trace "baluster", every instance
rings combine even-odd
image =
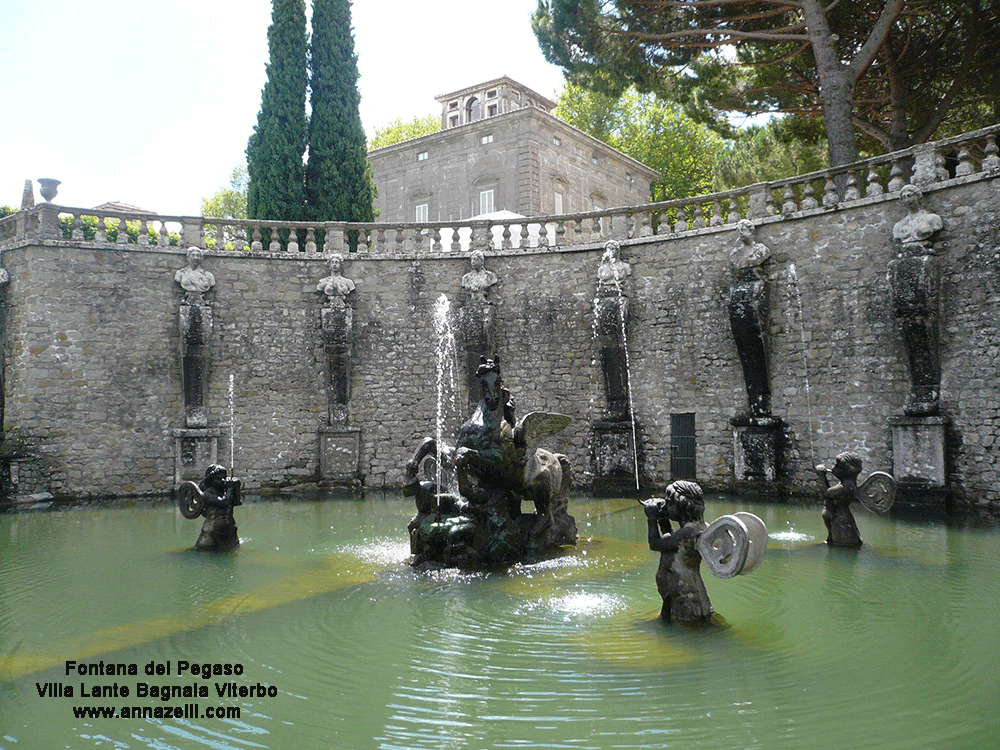
[[[640,211],[635,218],[639,238],[652,236],[652,228],[651,213],[648,211]]]
[[[526,249],[530,248],[530,236],[528,224],[525,220],[520,226],[520,241],[519,245],[520,249]]]
[[[260,226],[255,226],[253,229],[251,247],[251,251],[256,252],[263,252],[262,236]]]
[[[982,163],[981,167],[984,172],[993,171],[1000,169],[1000,150],[996,142],[996,136],[992,135],[987,137],[987,144],[985,148],[985,157]]]
[[[512,248],[512,242],[511,223],[508,221],[503,223],[503,228],[501,238],[501,247],[504,249],[508,249]]]
[[[310,253],[314,253],[317,251],[317,247],[315,237],[315,228],[311,226],[307,228],[305,247],[305,252]]]
[[[911,182],[919,187],[924,187],[933,183],[938,179],[937,164],[937,151],[935,146],[931,144],[924,144],[915,150],[914,157],[914,170],[911,178]]]
[[[97,217],[98,220],[95,235],[95,242],[107,242],[108,238],[107,233],[109,217]]]
[[[298,253],[300,250],[300,246],[298,242],[298,233],[296,227],[291,227],[289,231],[289,236],[287,246],[287,252],[292,253]]]
[[[152,223],[148,220],[140,219],[139,236],[138,234],[137,243],[141,246],[149,246],[149,234],[152,230]]]
[[[956,177],[963,176],[975,173],[975,167],[972,161],[970,153],[967,147],[963,146],[960,150],[958,156],[958,164],[956,168]]]
[[[404,227],[396,227],[395,231],[394,252],[398,253],[402,253],[404,249]]]
[[[83,240],[84,238],[82,218],[82,214],[74,214],[73,219],[73,227],[71,237],[74,240]]]
[[[240,224],[235,226],[234,241],[234,250],[239,252],[246,251],[246,229],[244,225]]]
[[[118,227],[117,244],[128,244],[128,228],[125,217],[120,217]]]
[[[890,177],[887,190],[891,193],[900,191],[906,183],[904,169],[901,161],[893,159],[890,170]]]
[[[441,228],[440,226],[435,225],[432,231],[432,252],[441,252],[443,249],[442,245]]]
[[[698,203],[695,207],[694,214],[694,220],[691,227],[695,229],[704,228],[706,225],[702,204]]]
[[[544,221],[540,223],[538,235],[538,248],[549,248],[548,229],[546,224]]]
[[[815,198],[815,191],[812,182],[807,182],[804,189],[803,198],[801,202],[801,210],[808,210],[818,207],[818,202]]]
[[[460,236],[459,227],[452,227],[452,234],[451,251],[461,251],[461,240]]]
[[[162,221],[160,223],[159,235],[157,244],[161,247],[165,247],[169,246],[169,237],[166,222]]]
[[[562,220],[556,223],[555,232],[555,246],[561,247],[566,245],[565,237],[566,233],[565,224]]]
[[[934,161],[935,169],[935,177],[937,181],[942,181],[950,179],[950,176],[945,166],[945,159],[943,155],[939,150],[935,149]]]
[[[369,250],[368,233],[368,229],[360,229],[358,232],[357,253],[367,253]]]
[[[717,197],[713,202],[712,207],[712,215],[709,224],[713,227],[721,226],[723,222],[721,203]]]
[[[594,237],[600,238],[603,234],[601,219],[598,215],[592,218],[591,233]]]
[[[688,228],[687,213],[687,206],[678,207],[677,216],[677,220],[674,226],[674,231],[679,232],[686,231]]]
[[[866,196],[871,197],[875,197],[883,195],[884,191],[879,180],[879,176],[875,165],[870,165],[867,179]]]
[[[277,227],[275,225],[271,230],[270,241],[268,251],[274,253],[281,252],[281,245],[279,232]]]
[[[386,231],[384,227],[379,227],[377,234],[377,248],[378,252],[384,252],[387,244],[385,235],[385,231]]]
[[[836,206],[839,201],[839,197],[837,191],[835,183],[831,175],[827,175],[822,198],[822,202],[823,206],[828,207]]]
[[[860,199],[860,191],[855,170],[849,170],[847,180],[844,196],[844,201],[851,201]]]
[[[423,251],[423,247],[424,233],[426,230],[415,226],[412,231],[413,237],[413,248],[415,252],[419,254]]]
[[[781,209],[781,214],[789,214],[799,210],[795,199],[795,193],[791,184],[790,184],[785,187],[783,195],[783,201]]]
[[[669,234],[672,229],[670,222],[668,213],[665,211],[659,211],[656,213],[657,219],[656,235],[659,236]]]
[[[776,215],[777,212],[775,208],[773,192],[770,187],[766,187],[764,191],[764,207],[763,211],[765,216],[771,216]]]

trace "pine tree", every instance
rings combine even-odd
[[[270,219],[290,221],[302,219],[305,199],[303,157],[307,143],[306,99],[307,79],[307,46],[305,0],[273,0],[272,23],[268,30],[269,62],[267,66],[267,80],[262,93],[262,101],[256,127],[248,142],[247,151],[249,181],[247,201],[247,212],[250,219]]]
[[[306,171],[306,214],[310,221],[355,221],[364,222],[373,220],[373,185],[367,159],[366,140],[359,113],[358,71],[351,25],[350,0],[314,0],[310,54],[311,118],[309,124],[309,153]]]

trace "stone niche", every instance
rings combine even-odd
[[[893,447],[893,471],[900,493],[910,502],[934,502],[947,492],[947,481],[945,455],[946,436],[949,419],[944,416],[897,416],[889,418]]]
[[[593,492],[600,495],[633,495],[637,492],[636,483],[636,462],[637,458],[636,439],[640,445],[638,424],[634,427],[631,421],[606,420],[592,423],[592,457],[594,469]]]
[[[219,438],[222,433],[221,429],[173,429],[172,434],[175,450],[175,470],[174,483],[175,487],[185,481],[191,481],[200,482],[204,477],[205,467],[218,463],[218,446]]]
[[[359,467],[360,445],[360,429],[343,427],[327,426],[319,429],[320,453],[320,473],[324,482],[339,485],[356,485],[360,483]]]
[[[780,419],[769,417],[749,417],[743,416],[730,419],[733,429],[734,453],[734,477],[738,481],[773,482],[779,476],[783,436],[783,425]]]

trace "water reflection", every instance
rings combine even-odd
[[[656,618],[660,603],[653,580],[658,559],[645,544],[645,522],[634,500],[582,500],[573,506],[583,533],[578,547],[566,555],[499,573],[415,572],[406,563],[405,525],[413,511],[406,500],[247,502],[239,520],[250,541],[233,555],[205,556],[189,551],[196,535],[171,507],[89,509],[0,517],[0,747],[233,748],[345,747],[440,748],[735,746],[908,748],[915,744],[994,746],[1000,739],[994,715],[1000,692],[992,675],[1000,665],[994,644],[999,623],[995,528],[963,528],[858,515],[866,545],[859,551],[827,548],[819,509],[761,505],[730,498],[709,502],[709,517],[746,509],[764,518],[771,531],[767,555],[755,573],[724,581],[705,581],[724,621],[711,628],[666,627]],[[247,682],[277,686],[276,698],[215,698],[203,703],[241,708],[239,720],[147,720],[75,719],[71,709],[79,700],[38,698],[35,682],[66,681],[64,659],[145,663],[185,660],[242,663]],[[97,684],[112,684],[116,678],[87,678]],[[164,683],[185,684],[175,674]]]

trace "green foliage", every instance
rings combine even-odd
[[[773,120],[766,125],[749,127],[724,143],[716,157],[713,191],[723,191],[746,186],[759,182],[771,182],[791,176],[821,170],[829,166],[825,145],[819,140],[810,142],[795,135],[787,121]]]
[[[940,128],[942,135],[995,123],[1000,105],[1000,19],[995,0],[836,0],[713,0],[654,2],[647,0],[540,0],[531,22],[545,57],[563,68],[571,81],[605,93],[619,94],[631,85],[682,103],[688,112],[729,135],[726,113],[785,113],[808,139],[826,137],[835,163],[854,161],[862,150],[893,150],[932,139]]]
[[[257,124],[247,146],[248,177],[247,214],[252,219],[298,220],[303,218],[305,198],[303,156],[307,145],[306,99],[307,79],[306,61],[307,55],[305,0],[273,0],[272,23],[268,30],[269,60]]]
[[[157,245],[159,241],[159,231],[142,221],[136,220],[125,221],[129,244],[137,244],[141,232],[145,229],[150,245]],[[81,219],[81,227],[84,241],[95,242],[100,219],[96,216],[83,215]],[[121,220],[116,218],[106,218],[105,223],[107,242],[117,242],[120,231]],[[59,221],[63,239],[71,240],[74,227],[74,218],[70,216],[62,216]],[[168,242],[170,246],[179,246],[181,237],[176,233],[168,233]]]
[[[222,188],[213,195],[202,200],[201,215],[205,217],[243,219],[247,219],[247,191],[249,179],[246,165],[236,165],[231,173],[229,188]]]
[[[370,150],[387,147],[404,141],[439,132],[441,128],[441,119],[439,115],[415,116],[410,122],[404,122],[401,118],[397,118],[381,128],[377,129],[374,136],[369,145]]]
[[[12,215],[16,213],[16,209],[8,205],[0,205],[0,218]]]
[[[639,94],[633,87],[619,96],[596,93],[569,83],[560,96],[555,113],[559,118],[639,161],[661,172],[661,178],[651,186],[651,200],[657,201],[702,194],[711,191],[715,156],[722,146],[722,139],[709,129],[688,117],[678,105],[662,100],[651,94]]]
[[[310,55],[311,117],[309,123],[309,156],[305,176],[306,218],[315,221],[349,221],[364,222],[373,220],[374,187],[367,160],[366,139],[359,112],[360,95],[357,88],[358,72],[351,25],[350,0],[313,0]]]

